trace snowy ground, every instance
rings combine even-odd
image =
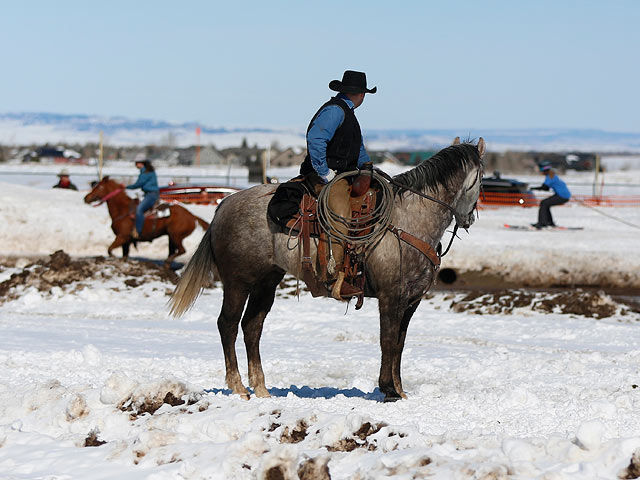
[[[533,299],[501,310],[492,307],[518,295],[506,292],[499,298],[470,300],[465,308],[464,294],[438,292],[420,305],[410,325],[403,365],[403,380],[409,399],[384,405],[376,388],[379,365],[378,320],[375,300],[368,300],[359,312],[332,300],[292,296],[293,282],[283,288],[265,324],[262,346],[263,363],[272,398],[246,401],[229,394],[224,381],[224,363],[216,326],[222,295],[220,288],[208,289],[183,319],[168,319],[165,305],[173,286],[167,278],[136,272],[139,264],[90,259],[83,264],[84,277],[65,282],[28,263],[62,248],[80,263],[84,258],[104,254],[112,238],[105,206],[96,209],[82,203],[83,194],[0,182],[0,256],[10,257],[0,263],[0,439],[0,479],[161,479],[298,478],[331,478],[592,479],[637,478],[640,473],[640,315],[603,294],[592,294],[593,308],[608,307],[605,315],[574,314],[561,303],[549,310],[539,307],[554,298],[542,292]],[[585,226],[579,232],[514,232],[503,229],[502,223],[529,223],[535,220],[535,209],[482,210],[480,220],[453,247],[442,266],[457,269],[512,270],[530,278],[590,278],[602,286],[615,286],[615,277],[639,288],[640,254],[637,229],[578,205],[553,209],[558,224]],[[143,246],[134,256],[161,259],[166,255],[166,240]],[[639,209],[605,209],[608,214],[640,225]],[[214,212],[208,207],[194,207],[191,211],[209,221]],[[185,243],[191,253],[203,232],[199,228]],[[13,274],[20,274],[25,283],[5,290]],[[240,371],[246,371],[246,358],[239,338]],[[28,278],[51,282],[30,285]],[[50,271],[64,271],[64,262]]]

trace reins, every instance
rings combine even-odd
[[[449,210],[455,215],[456,213],[455,209],[450,205],[443,201],[419,191],[413,188],[400,183],[395,180],[389,175],[381,170],[375,168],[374,170],[378,173],[390,183],[398,187],[420,196],[424,198],[439,204],[445,207]]]
[[[120,193],[124,191],[124,188],[119,188],[107,194],[97,203],[92,206],[97,207],[101,205],[106,202]]]
[[[452,206],[445,202],[415,189],[407,186],[398,182],[385,172],[376,168],[374,170],[378,173],[390,183],[404,190],[406,190],[412,193],[441,205],[448,209],[454,216],[456,218],[456,211]],[[449,251],[453,242],[457,235],[457,231],[459,227],[456,219],[456,221],[453,232],[447,247],[444,252],[437,255],[441,258],[444,257]]]

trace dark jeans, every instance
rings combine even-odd
[[[555,194],[541,201],[539,210],[538,219],[538,225],[543,226],[549,226],[554,225],[553,219],[551,214],[550,207],[566,203],[570,199],[566,199]]]
[[[150,209],[155,203],[159,197],[159,192],[147,192],[142,200],[139,204],[136,209],[136,213],[135,226],[138,233],[140,234],[142,231],[144,223],[144,212]]]

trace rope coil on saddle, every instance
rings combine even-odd
[[[352,244],[356,246],[371,244],[383,236],[391,222],[394,195],[390,184],[375,170],[365,173],[355,170],[339,174],[323,188],[318,196],[317,215],[320,226],[331,239]],[[334,182],[345,178],[358,176],[362,174],[368,175],[370,174],[381,190],[381,197],[370,213],[355,218],[345,218],[338,214],[329,207],[329,200],[330,192]],[[334,224],[343,224],[351,234],[345,234],[335,229]]]

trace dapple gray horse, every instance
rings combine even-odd
[[[180,316],[192,306],[215,270],[222,282],[224,294],[222,308],[217,321],[224,352],[227,384],[233,393],[248,399],[250,394],[243,384],[238,368],[235,345],[240,322],[243,330],[248,362],[249,384],[259,398],[270,396],[265,384],[259,347],[264,321],[274,302],[276,288],[287,271],[294,275],[300,272],[298,250],[287,247],[288,234],[277,233],[267,216],[267,208],[274,186],[260,185],[228,196],[218,207],[211,225],[187,266],[169,302],[172,315]],[[410,170],[393,178],[396,187],[394,191],[392,217],[392,224],[435,247],[454,218],[458,227],[466,229],[473,224],[481,186],[482,159],[485,149],[484,141],[481,137],[477,145],[466,143],[449,146]],[[366,263],[365,296],[379,298],[381,360],[379,387],[387,402],[405,397],[401,380],[401,358],[409,322],[421,300],[433,283],[436,273],[433,263],[420,252],[388,232],[370,253]],[[438,203],[421,196],[419,192],[437,199]]]

